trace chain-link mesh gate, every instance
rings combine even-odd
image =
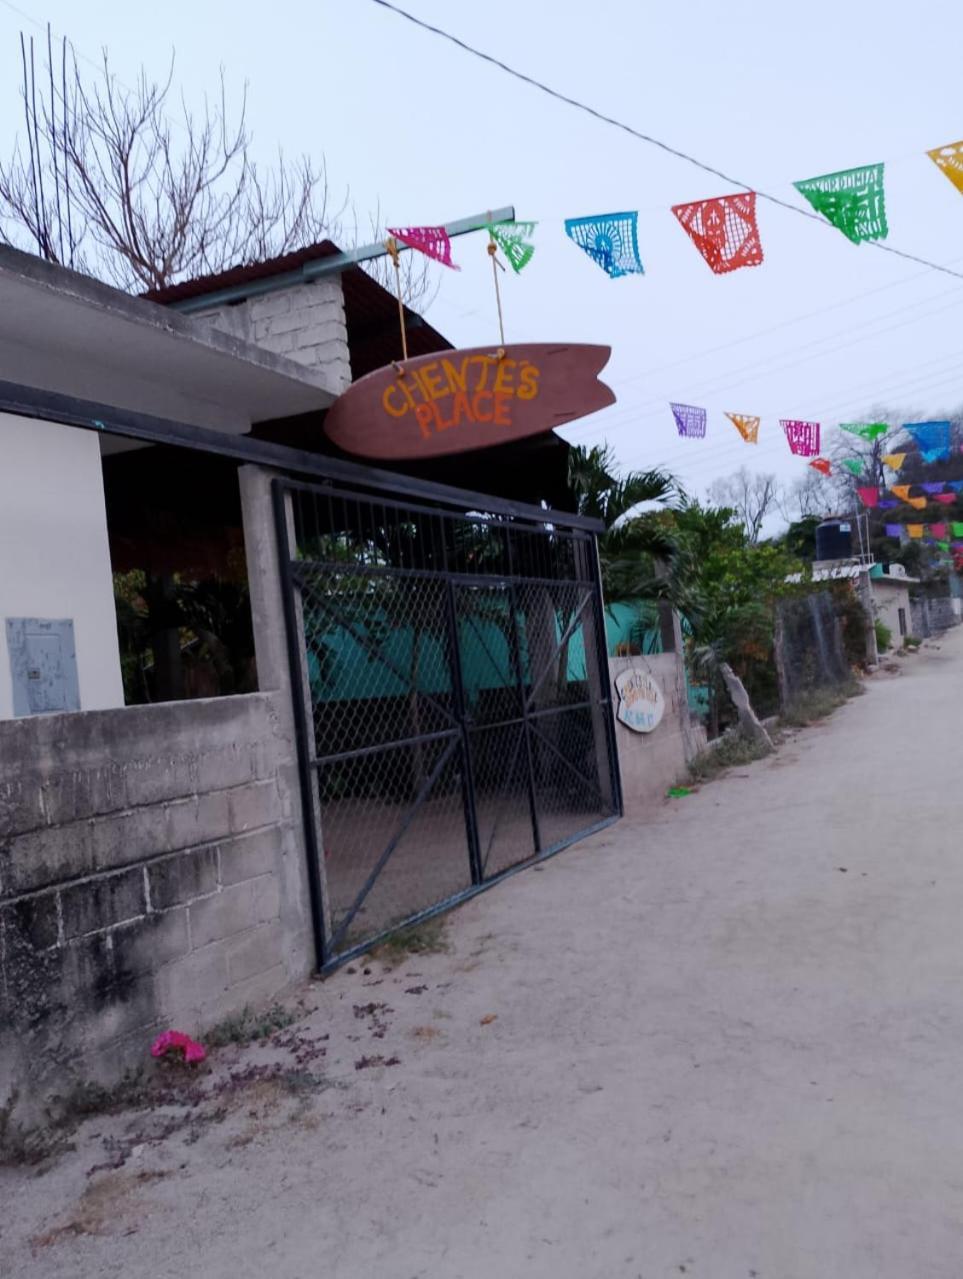
[[[277,480],[275,502],[307,816],[306,829],[323,963],[339,962],[387,932],[454,903],[535,858],[549,855],[620,816],[621,806],[594,535],[553,512],[552,522],[374,497],[365,493]]]

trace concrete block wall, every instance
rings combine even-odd
[[[293,934],[283,923],[292,903],[282,903],[283,887],[301,874],[300,809],[283,780],[291,748],[280,732],[274,695],[255,695],[0,722],[0,1116],[17,1127],[37,1123],[83,1082],[111,1083],[130,1067],[145,1063],[153,1035],[169,1027],[196,1033],[246,1005],[267,1001],[312,967],[308,921],[297,910],[298,928]]]
[[[651,812],[669,787],[684,777],[688,760],[705,745],[705,733],[701,726],[691,722],[680,656],[672,652],[652,655],[608,658],[613,711],[618,709],[618,697],[614,681],[623,670],[637,668],[645,669],[661,687],[665,700],[663,719],[653,731],[645,734],[634,732],[616,720],[616,734],[626,817],[639,817]]]
[[[910,607],[910,633],[917,637],[926,638],[946,630],[961,623],[960,600],[948,595],[939,597],[920,596],[912,599]]]
[[[238,338],[323,372],[333,394],[340,394],[351,382],[351,374],[342,290],[339,279],[322,279],[312,283],[299,285],[252,297],[233,305],[216,307],[195,313],[195,319],[209,321],[213,326]]]
[[[946,596],[926,598],[925,602],[928,607],[928,618],[930,630],[938,632],[943,631],[960,624],[960,616],[957,605],[958,601],[948,595]]]

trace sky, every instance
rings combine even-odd
[[[575,443],[611,445],[622,468],[668,467],[695,496],[743,464],[791,482],[805,473],[806,462],[790,455],[778,418],[819,420],[827,449],[839,421],[863,420],[876,403],[913,418],[937,416],[963,403],[959,332],[963,311],[963,280],[847,240],[837,231],[764,202],[758,207],[764,264],[716,277],[669,211],[673,204],[725,194],[738,188],[534,90],[367,0],[273,0],[272,4],[169,1],[157,7],[103,0],[0,0],[0,149],[9,152],[18,121],[19,31],[38,36],[46,20],[91,60],[106,46],[117,76],[131,84],[141,65],[160,76],[174,47],[177,78],[189,102],[216,86],[220,66],[238,93],[246,80],[256,152],[268,160],[277,147],[326,161],[334,199],[347,192],[362,219],[379,206],[388,225],[437,224],[512,204],[519,219],[538,221],[535,258],[520,276],[502,276],[507,341],[580,341],[610,344],[613,354],[603,377],[617,394],[617,404],[560,432]],[[613,0],[593,7],[564,0],[491,0],[475,5],[442,0],[400,0],[402,6],[538,79],[692,155],[748,185],[802,205],[792,181],[859,165],[885,161],[889,244],[963,273],[963,197],[926,157],[926,150],[963,138],[959,69],[963,9],[949,4],[811,0],[804,5]],[[457,273],[437,266],[441,286],[428,314],[432,323],[459,347],[497,341],[497,321],[485,236],[478,234],[453,241]],[[644,274],[611,280],[564,235],[565,217],[636,209]],[[668,402],[705,406],[710,416],[705,440],[678,439]],[[759,446],[746,446],[723,414],[726,410],[762,416]]]

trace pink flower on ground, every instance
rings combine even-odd
[[[151,1047],[151,1055],[155,1058],[164,1057],[168,1052],[173,1051],[182,1053],[184,1061],[189,1064],[197,1064],[206,1059],[206,1051],[203,1046],[184,1033],[176,1030],[168,1030],[157,1037]]]

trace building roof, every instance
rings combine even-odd
[[[210,295],[226,286],[257,282],[340,251],[329,241],[292,255],[194,280],[142,297],[134,297],[94,279],[11,248],[0,245],[0,380],[122,410],[126,409],[231,433],[253,435],[322,453],[339,453],[322,433],[323,416],[339,389],[328,386],[328,374],[271,352],[176,311],[178,301]],[[567,480],[567,443],[553,433],[474,452],[385,467],[430,480],[523,501],[545,501],[563,511],[572,507]],[[355,379],[400,357],[396,298],[358,267],[341,272],[352,370]],[[450,341],[406,307],[409,353],[414,356],[452,348]],[[148,448],[115,435],[99,436],[105,455]]]
[[[552,432],[503,445],[424,460],[382,463],[382,468],[457,487],[466,487],[521,501],[545,500],[562,511],[572,508],[567,476],[568,445],[562,437]],[[300,285],[311,280],[301,269],[342,252],[334,242],[325,241],[265,262],[240,266],[148,293],[144,298],[171,308],[192,302],[192,310],[202,309],[196,304],[207,297],[210,306],[243,300],[250,293]],[[356,379],[401,358],[397,298],[358,266],[350,266],[338,272],[341,280],[352,378]],[[323,416],[315,411],[296,415],[279,412],[253,428],[256,436],[315,452],[346,456],[323,433]],[[414,357],[454,348],[451,342],[409,307],[404,308],[409,356]]]
[[[6,246],[0,246],[0,380],[235,433],[246,433],[257,420],[324,409],[336,398],[323,371],[316,371],[78,273]]]
[[[359,267],[353,266],[340,271],[352,375],[356,379],[401,357],[397,298]],[[277,288],[291,287],[307,282],[300,270],[308,264],[339,255],[342,251],[333,241],[327,240],[263,262],[231,267],[223,271],[144,293],[143,298],[171,308],[229,290],[234,301],[242,300],[247,287],[260,290],[267,281],[274,281]],[[442,350],[453,349],[453,344],[413,310],[405,307],[405,320],[409,354],[412,358]]]
[[[874,588],[878,585],[904,586],[908,587],[919,583],[920,579],[906,575],[900,575],[882,572],[878,573],[871,573],[870,578],[871,584]]]

